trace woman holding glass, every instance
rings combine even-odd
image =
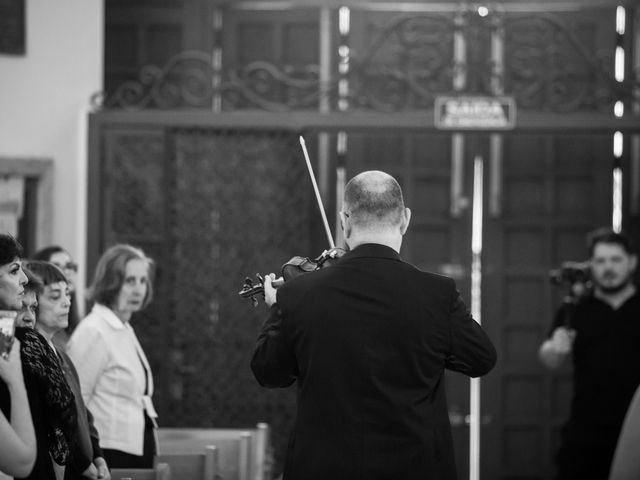
[[[30,400],[27,393],[21,358],[21,342],[15,340],[6,358],[0,355],[0,471],[13,476],[22,478],[34,474],[44,473],[41,478],[55,478],[51,463],[35,468],[37,448],[34,421],[41,417],[32,418]],[[22,269],[22,247],[12,236],[0,233],[0,310],[14,311],[21,310],[27,277]],[[37,445],[46,449],[47,442]]]

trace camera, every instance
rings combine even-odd
[[[586,284],[590,282],[591,274],[589,262],[583,262],[565,261],[560,266],[560,268],[551,270],[549,273],[549,277],[552,284],[558,285],[565,284],[573,285],[577,283]]]

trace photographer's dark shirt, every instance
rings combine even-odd
[[[615,311],[608,303],[590,295],[574,306],[570,317],[570,325],[576,332],[572,355],[573,359],[573,386],[574,390],[569,425],[587,428],[608,427],[621,428],[629,403],[636,389],[640,384],[640,296],[637,292]],[[553,329],[566,323],[565,310],[561,307],[556,316]]]

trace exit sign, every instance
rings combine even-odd
[[[510,97],[466,96],[440,96],[435,99],[434,111],[436,128],[442,129],[493,130],[505,130],[514,128],[515,124],[516,108],[515,100]]]

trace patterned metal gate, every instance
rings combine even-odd
[[[237,296],[245,275],[274,271],[296,252],[310,252],[313,213],[310,208],[311,191],[305,165],[301,162],[297,134],[284,131],[242,131],[168,128],[155,130],[118,129],[105,132],[101,183],[103,196],[102,247],[120,241],[141,246],[157,263],[156,298],[150,307],[132,320],[147,353],[157,382],[156,397],[162,426],[224,427],[249,427],[262,420],[271,424],[278,455],[282,453],[294,410],[294,392],[286,390],[266,391],[260,388],[252,377],[249,364],[258,329],[266,310],[252,307],[250,302]]]

